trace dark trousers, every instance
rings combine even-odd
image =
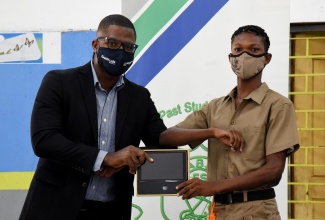
[[[126,210],[130,209],[130,207],[125,207],[117,202],[101,202],[95,201],[85,200],[80,210],[77,220],[98,220],[96,219],[105,220],[128,220],[127,218],[123,217],[125,214]]]

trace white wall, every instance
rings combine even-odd
[[[94,0],[96,1],[88,0],[58,0],[54,1],[40,0],[30,0],[26,1],[22,0],[1,0],[0,13],[0,32],[25,32],[29,31],[33,32],[54,31],[68,31],[91,30],[96,30],[101,19],[110,14],[122,13],[122,7],[121,0]]]
[[[52,1],[36,0],[31,0],[27,1],[21,0],[1,0],[0,15],[0,32],[13,32],[36,31],[67,31],[90,30],[95,30],[100,20],[108,14],[118,13],[122,13],[122,0],[98,0],[94,1],[90,0],[69,0],[71,1],[63,0]],[[307,22],[325,22],[325,0],[290,0],[290,23]],[[129,12],[128,14],[133,14]],[[131,9],[126,10],[130,11]]]
[[[325,22],[325,1],[323,0],[290,0],[290,22],[292,23],[313,22]]]

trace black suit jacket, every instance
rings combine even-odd
[[[30,219],[34,220],[41,219],[70,220],[76,218],[85,197],[93,166],[99,151],[97,141],[98,134],[96,100],[93,77],[90,62],[83,66],[65,70],[56,70],[48,72],[44,78],[38,92],[33,109],[31,121],[31,136],[33,149],[36,155],[40,158],[21,214],[20,219]],[[130,145],[139,146],[141,140],[147,145],[157,145],[159,141],[159,136],[166,128],[157,111],[147,89],[124,78],[125,86],[117,93],[116,144],[116,151]],[[133,189],[133,183],[134,175],[129,174],[127,166],[116,174],[117,186],[116,191],[118,199],[125,205],[126,219],[130,217]]]

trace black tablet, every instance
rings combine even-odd
[[[176,149],[173,150],[169,149],[167,150],[144,150],[154,159],[153,163],[146,161],[143,165],[139,167],[137,174],[137,195],[176,195],[177,193],[176,186],[185,181],[188,180],[189,170],[189,155],[188,150]]]

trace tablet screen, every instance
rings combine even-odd
[[[154,159],[153,163],[147,161],[142,165],[138,171],[139,177],[139,181],[146,181],[167,180],[187,180],[187,156],[186,151],[176,151],[170,152],[158,151],[146,152]]]

